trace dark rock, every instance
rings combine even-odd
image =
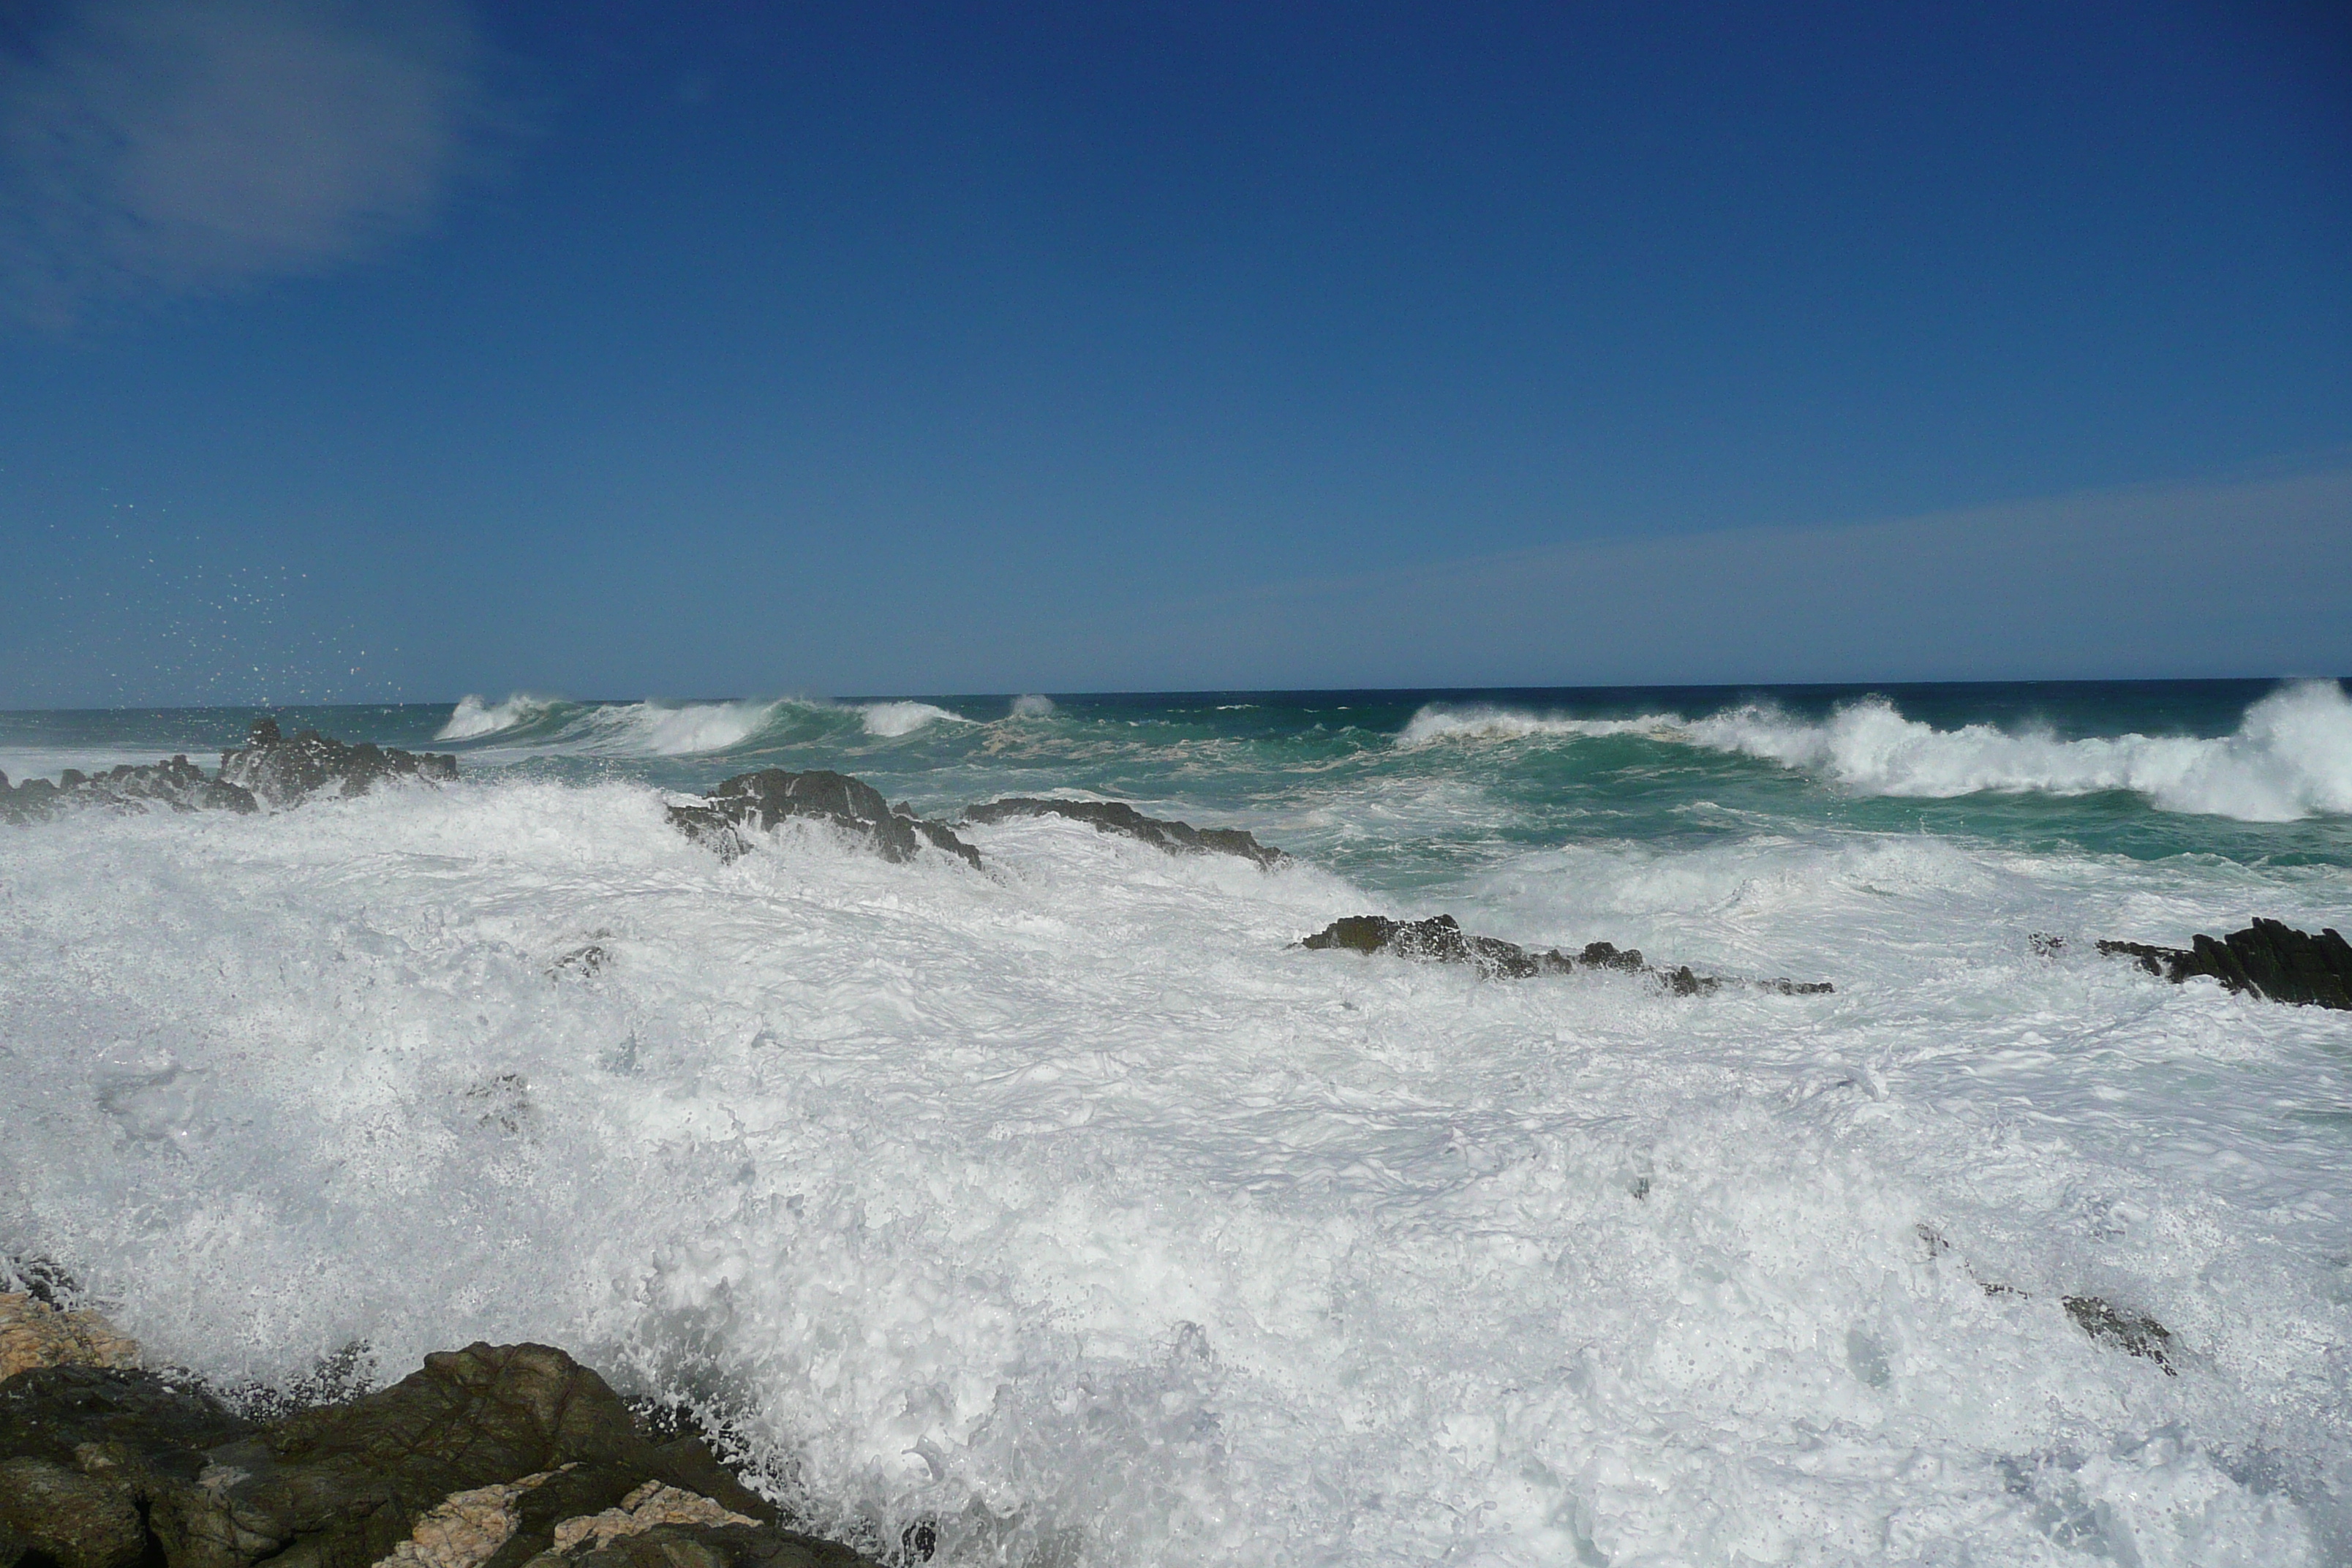
[[[960,857],[976,869],[982,865],[978,852],[944,825],[895,811],[877,790],[856,778],[831,771],[792,772],[772,768],[727,779],[698,805],[669,806],[669,820],[690,838],[708,845],[728,861],[746,851],[745,829],[772,830],[778,823],[795,817],[825,821],[869,840],[884,859],[898,864],[913,859],[924,843]]]
[[[2189,950],[2118,941],[2100,941],[2096,948],[2104,955],[2131,957],[2150,973],[2179,984],[2197,975],[2215,979],[2226,989],[2284,1003],[2352,1011],[2352,944],[2332,927],[2315,936],[2275,921],[2258,918],[2246,929],[2219,939],[2199,933]]]
[[[286,741],[273,720],[264,718],[250,726],[247,746],[222,753],[219,781],[242,787],[274,806],[293,805],[331,787],[344,797],[360,795],[380,782],[415,779],[436,783],[453,781],[457,775],[456,756],[379,747],[369,742],[352,746],[309,729]]]
[[[2045,958],[2055,958],[2063,954],[2067,946],[2066,939],[2060,934],[2037,931],[2029,934],[2029,943],[2033,952],[2038,956]]]
[[[1453,916],[1441,914],[1419,921],[1402,921],[1378,915],[1346,917],[1300,942],[1300,947],[1318,950],[1338,949],[1366,953],[1387,952],[1418,960],[1467,964],[1490,978],[1522,978],[1589,970],[1607,970],[1652,975],[1677,995],[1706,994],[1728,984],[1746,984],[1788,994],[1830,994],[1834,989],[1830,983],[1801,983],[1784,979],[1737,983],[1696,974],[1686,965],[1668,970],[1647,964],[1639,950],[1622,950],[1606,942],[1593,942],[1573,955],[1555,950],[1530,951],[1508,941],[1464,933]]]
[[[607,1545],[570,1560],[580,1568],[859,1568],[868,1561],[846,1546],[772,1527],[669,1525],[615,1539]]]
[[[180,812],[223,809],[250,814],[258,806],[249,791],[208,777],[183,754],[149,765],[122,764],[91,777],[76,769],[63,769],[59,786],[42,779],[30,780],[12,792],[0,774],[0,818],[26,821],[67,806],[98,806],[123,810],[160,805]]]
[[[990,825],[1017,817],[1058,816],[1089,824],[1100,831],[1128,836],[1172,854],[1223,853],[1241,857],[1265,869],[1276,867],[1289,858],[1282,851],[1260,843],[1247,831],[1236,829],[1197,829],[1180,820],[1158,819],[1141,814],[1129,803],[1009,797],[966,808],[961,820]]]
[[[2178,1375],[2168,1354],[2173,1335],[2152,1317],[2123,1313],[2101,1298],[2067,1296],[2061,1300],[2070,1318],[2090,1337],[2154,1363],[2168,1375]]]

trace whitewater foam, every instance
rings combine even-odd
[[[80,816],[0,835],[0,1241],[72,1260],[154,1354],[221,1378],[284,1377],[356,1339],[388,1376],[470,1338],[561,1342],[628,1385],[728,1406],[814,1518],[885,1542],[932,1520],[941,1564],[1882,1562],[2320,1563],[2342,1559],[2351,1490],[2351,1153],[2336,1125],[2283,1110],[2342,1105],[2341,1018],[2147,979],[2084,952],[2042,960],[2022,933],[2209,930],[2249,901],[2304,920],[2341,898],[2341,873],[2013,854],[1929,837],[1812,831],[1686,851],[1605,843],[1525,849],[1447,892],[1465,925],[1548,945],[1598,935],[1727,970],[1834,979],[1836,996],[1674,998],[1621,974],[1496,984],[1454,969],[1293,949],[1297,936],[1381,900],[1320,869],[1176,857],[1054,819],[974,828],[993,876],[939,860],[891,867],[820,833],[778,833],[730,866],[671,831],[650,788],[509,779],[320,803],[275,817]],[[2060,1301],[2085,1292],[2158,1316],[2179,1346],[2179,1378],[2084,1337]],[[555,963],[590,940],[609,956],[593,976]]]
[[[2164,810],[2269,823],[2352,813],[2352,700],[2335,680],[2294,682],[2251,705],[2234,734],[2215,738],[2137,734],[2074,739],[1972,724],[1947,731],[1905,717],[1892,701],[1875,697],[1843,706],[1823,723],[1795,718],[1769,705],[1748,705],[1696,720],[1666,712],[1625,720],[1590,720],[1482,708],[1424,707],[1396,738],[1400,747],[1420,747],[1445,741],[1635,735],[1764,759],[1818,774],[1857,794],[1935,798],[1993,792],[2078,795],[2105,791],[2133,791]]]

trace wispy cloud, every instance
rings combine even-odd
[[[482,119],[482,38],[457,0],[68,0],[0,42],[0,283],[17,314],[62,325],[102,302],[226,291],[264,278],[323,271],[423,225],[465,160],[470,133]]]

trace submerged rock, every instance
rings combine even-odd
[[[2194,976],[2212,977],[2227,989],[2284,1003],[2352,1011],[2352,945],[2332,927],[2315,936],[2275,921],[2258,918],[2246,929],[2219,939],[2199,933],[2187,950],[2120,941],[2100,941],[2096,947],[2103,955],[2132,957],[2149,973],[2180,984]]]
[[[824,770],[793,773],[779,768],[730,777],[698,804],[668,806],[668,819],[691,839],[709,845],[725,860],[731,860],[748,849],[744,829],[767,830],[792,817],[825,821],[868,840],[884,859],[898,864],[913,859],[924,843],[961,858],[976,869],[982,865],[978,852],[944,825],[893,809],[879,792],[856,777]]]
[[[436,783],[453,781],[457,775],[457,758],[452,754],[417,753],[363,742],[352,746],[308,729],[287,740],[273,719],[262,718],[250,726],[247,746],[223,752],[219,775],[221,782],[243,787],[271,805],[292,805],[330,788],[347,797],[363,794],[380,781],[415,779]]]
[[[259,1426],[236,1415],[207,1393],[151,1373],[79,1366],[36,1368],[0,1382],[0,1568],[36,1554],[60,1568],[240,1568],[265,1561],[288,1568],[512,1568],[595,1563],[602,1568],[722,1568],[728,1564],[853,1568],[866,1561],[845,1547],[782,1529],[777,1510],[735,1480],[696,1437],[655,1443],[601,1377],[554,1348],[479,1344],[427,1357],[424,1368],[386,1390]]]
[[[2168,1376],[2179,1375],[2170,1358],[2172,1333],[2150,1316],[2121,1310],[2103,1298],[2093,1296],[2061,1296],[2060,1302],[2071,1321],[2090,1338],[2153,1363]],[[1952,1253],[1951,1244],[1932,1226],[1920,1222],[1913,1229],[1927,1246],[1928,1261],[1935,1262]],[[1970,1268],[1969,1276],[1989,1297],[2032,1300],[2029,1292],[2003,1282],[1984,1279]]]
[[[1639,950],[1620,949],[1606,942],[1593,942],[1573,955],[1556,950],[1531,951],[1507,941],[1464,932],[1453,916],[1442,914],[1416,921],[1404,921],[1373,914],[1342,918],[1297,945],[1315,950],[1340,949],[1366,953],[1387,952],[1419,960],[1467,964],[1490,978],[1522,978],[1589,970],[1607,970],[1646,974],[1660,980],[1677,995],[1708,994],[1728,984],[1752,985],[1787,994],[1832,994],[1831,983],[1803,983],[1788,980],[1733,981],[1696,974],[1686,964],[1670,969],[1647,964]]]
[[[1158,819],[1144,815],[1127,803],[1021,797],[1009,797],[966,808],[962,821],[992,824],[1021,817],[1058,816],[1089,824],[1100,831],[1130,837],[1172,854],[1223,853],[1241,857],[1268,869],[1289,859],[1281,850],[1259,843],[1249,831],[1235,829],[1197,829],[1181,820]]]

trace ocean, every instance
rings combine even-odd
[[[688,1404],[814,1525],[942,1564],[2290,1564],[2352,1562],[2352,1015],[2163,982],[2094,949],[2102,937],[2177,945],[2269,916],[2306,930],[2352,927],[2352,700],[2325,680],[594,702],[537,697],[276,711],[282,727],[458,755],[461,778],[263,815],[68,812],[0,835],[0,1254],[61,1264],[154,1356],[227,1386],[290,1384],[341,1352],[383,1380],[469,1340],[560,1343],[632,1394]],[[983,869],[933,853],[894,866],[823,827],[790,824],[729,864],[668,826],[664,803],[766,766],[850,772],[932,817],[1004,795],[1076,794],[1258,836],[1292,862],[1177,856],[1057,817],[965,827]],[[1831,982],[1820,996],[1736,985],[1694,997],[1616,972],[1491,980],[1462,967],[1296,946],[1337,917],[1454,915],[1466,931],[1571,951],[1599,940],[1722,977]],[[0,767],[15,780],[236,745],[257,709],[0,713]],[[2163,1363],[2084,1331],[2091,1301],[2165,1330]]]

